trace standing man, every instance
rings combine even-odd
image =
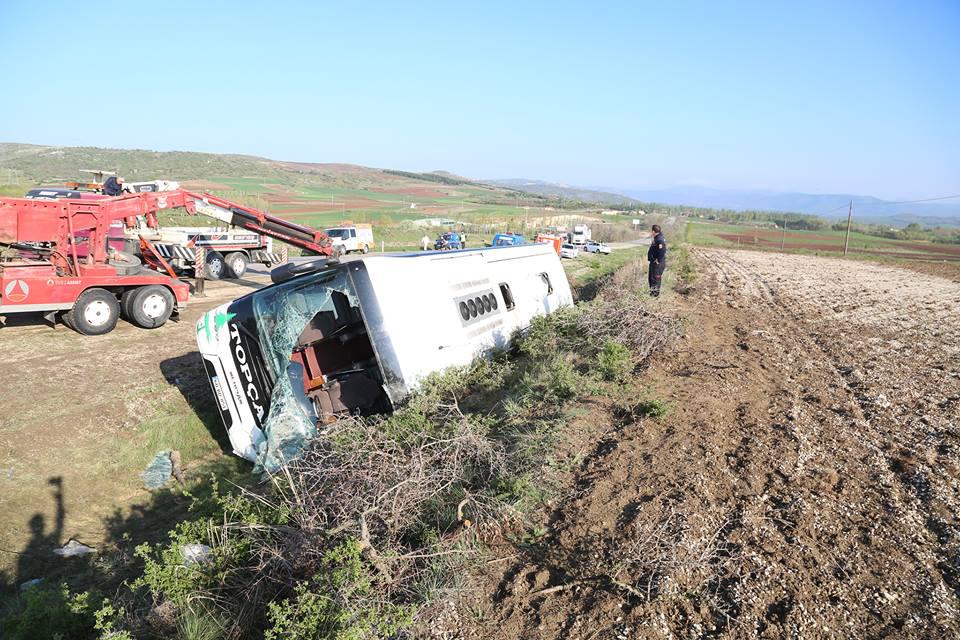
[[[421,239],[421,243],[422,249],[423,251],[427,251],[429,249],[430,243],[430,238],[429,236],[425,234]]]
[[[666,242],[659,225],[653,225],[652,229],[654,236],[648,251],[648,260],[649,264],[648,279],[650,290],[650,295],[654,297],[659,297],[662,277],[665,268],[666,248]]]

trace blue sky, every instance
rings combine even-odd
[[[960,194],[960,4],[956,2],[807,2],[803,3],[571,2],[394,3],[356,2],[55,2],[0,0],[0,59],[4,60],[5,91],[0,100],[0,141],[245,153],[289,160],[354,163],[412,170],[444,169],[477,178],[524,177],[626,188],[653,188],[680,185],[868,194],[891,199]]]

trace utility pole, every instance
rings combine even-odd
[[[783,232],[781,242],[781,246],[780,248],[781,252],[784,251],[785,243],[785,239],[787,224],[787,220],[785,217],[784,221]]]
[[[843,256],[847,256],[851,226],[852,214],[852,199],[849,205],[848,214],[848,218],[845,239]]]

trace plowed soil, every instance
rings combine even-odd
[[[495,544],[492,558],[478,565],[470,590],[449,603],[443,619],[446,637],[548,638],[799,638],[958,637],[960,623],[960,284],[936,277],[862,262],[758,252],[712,250],[695,253],[701,275],[694,292],[660,301],[687,320],[686,337],[637,381],[672,404],[667,417],[629,419],[604,398],[591,400],[592,410],[569,424],[568,453],[575,461],[563,491],[542,514],[542,530],[527,538]]]
[[[398,187],[396,188],[370,188],[369,190],[374,192],[390,194],[398,194],[411,195],[429,198],[439,198],[448,197],[448,193],[436,189],[425,187],[414,187],[406,188]]]
[[[718,233],[717,236],[729,242],[741,244],[745,247],[751,246],[769,248],[783,248],[787,250],[803,250],[842,253],[842,240],[834,237],[805,234],[787,234],[785,242],[781,242],[781,236],[777,233],[760,231],[748,234]],[[905,243],[901,242],[883,247],[862,248],[852,244],[850,248],[851,253],[879,256],[886,256],[905,260],[942,262],[949,261],[960,261],[960,246],[946,244],[924,243]]]

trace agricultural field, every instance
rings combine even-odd
[[[868,262],[715,248],[694,251],[699,277],[695,285],[666,305],[687,321],[682,344],[661,355],[638,379],[625,400],[597,398],[569,423],[564,446],[555,455],[569,475],[567,483],[523,535],[494,549],[480,571],[479,586],[462,596],[459,623],[481,637],[520,638],[753,637],[955,637],[960,630],[960,501],[958,328],[960,324],[960,284]],[[653,396],[665,402],[665,412],[634,402]]]
[[[736,247],[749,249],[780,250],[821,255],[842,254],[845,240],[845,231],[825,230],[812,231],[787,229],[786,233],[781,229],[714,223],[699,221],[689,221],[685,236],[689,242],[698,246]],[[943,265],[941,272],[960,274],[960,245],[952,244],[890,239],[851,231],[848,255],[855,258],[908,263],[920,263],[924,265]]]

